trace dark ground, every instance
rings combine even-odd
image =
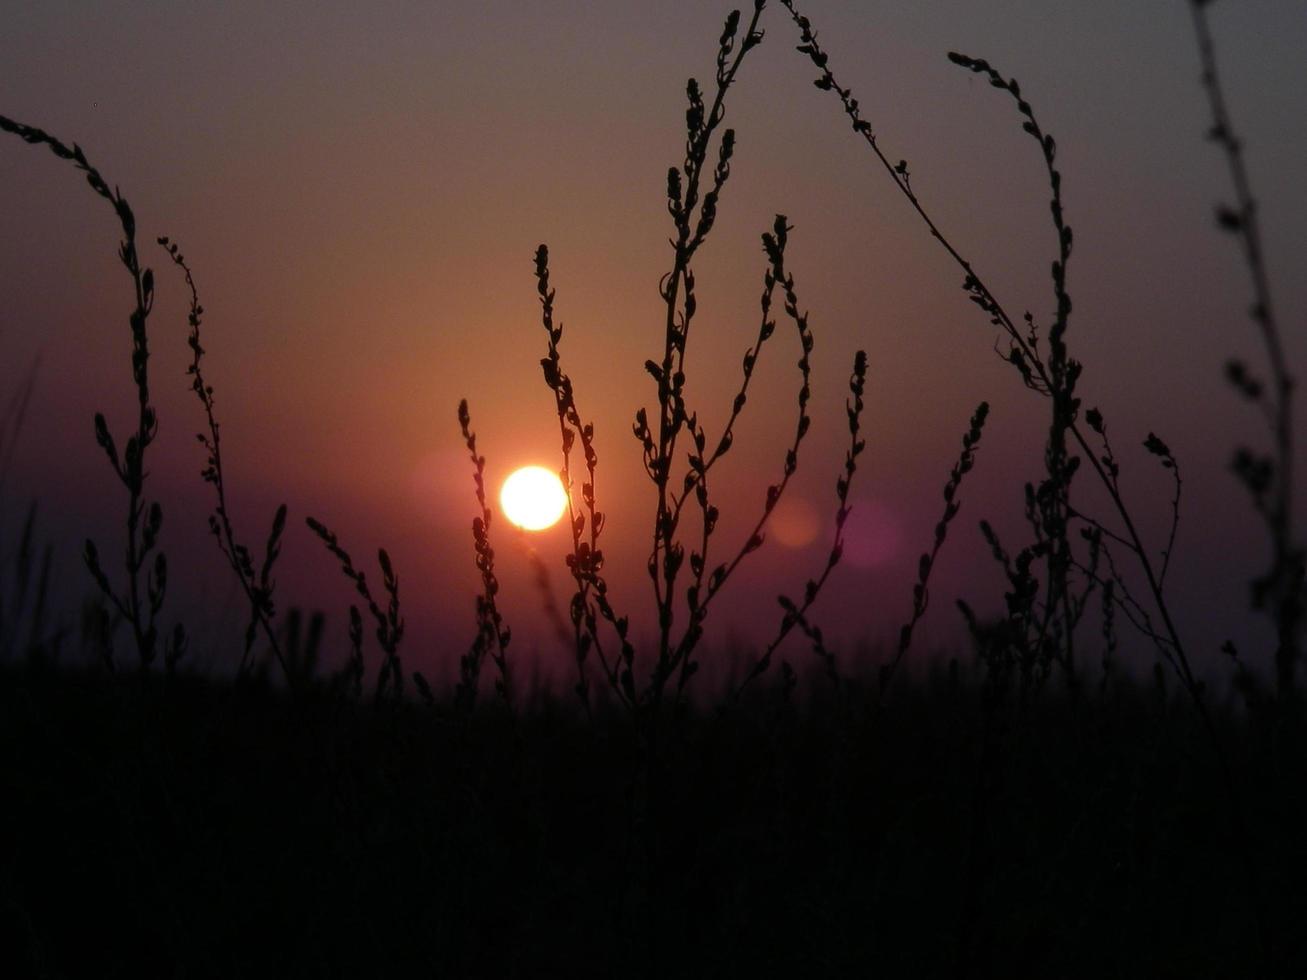
[[[856,692],[794,706],[772,690],[734,712],[664,719],[652,748],[618,715],[589,725],[577,712],[543,704],[514,719],[487,702],[467,724],[452,709],[348,703],[321,690],[306,698],[163,674],[117,678],[11,667],[0,673],[3,947],[14,976],[230,977],[247,975],[509,977],[588,975],[634,977],[892,976],[1189,977],[1303,975],[1304,781],[1297,730],[1217,711],[1246,832],[1236,840],[1214,752],[1191,706],[1146,685],[1072,697],[1049,694],[1025,709],[1011,698],[985,720],[978,686],[942,675],[908,689],[880,716]],[[1271,937],[1273,965],[1264,956],[1260,932]]]

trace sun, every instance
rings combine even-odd
[[[500,501],[503,512],[509,521],[525,530],[532,531],[543,530],[555,524],[562,516],[567,506],[567,497],[561,482],[556,474],[541,466],[526,466],[516,470],[505,480],[500,493]]]

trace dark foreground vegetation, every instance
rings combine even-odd
[[[856,692],[799,705],[770,689],[733,712],[667,719],[654,746],[639,739],[619,714],[589,723],[574,709],[541,704],[516,716],[414,705],[363,707],[320,690],[295,700],[269,689],[155,675],[109,685],[100,677],[7,670],[0,686],[0,768],[4,805],[4,948],[23,976],[427,975],[432,976],[1077,976],[1220,977],[1272,975],[1260,951],[1261,933],[1274,937],[1278,968],[1299,974],[1307,965],[1297,897],[1307,866],[1302,738],[1217,712],[1217,725],[1235,760],[1255,880],[1229,833],[1228,802],[1193,711],[1164,688],[1113,683],[1103,695],[998,702],[953,672],[903,687],[893,708],[877,711]]]
[[[147,479],[158,425],[148,372],[155,275],[142,258],[133,209],[76,144],[0,115],[0,129],[74,167],[115,214],[134,301],[128,318],[137,421],[122,435],[97,414],[93,436],[127,502],[125,525],[83,546],[92,594],[79,629],[54,621],[30,516],[15,555],[0,555],[0,951],[14,976],[846,976],[1307,976],[1301,916],[1307,871],[1307,761],[1300,669],[1304,618],[1304,552],[1293,509],[1292,381],[1264,267],[1254,199],[1219,84],[1204,2],[1192,3],[1215,144],[1229,163],[1234,202],[1217,208],[1217,225],[1242,248],[1264,364],[1229,363],[1226,381],[1266,423],[1263,448],[1235,448],[1231,465],[1264,525],[1269,566],[1251,573],[1252,610],[1274,629],[1267,650],[1226,645],[1233,695],[1222,701],[1199,673],[1166,582],[1182,511],[1181,463],[1157,433],[1123,436],[1077,395],[1082,366],[1069,349],[1071,228],[1064,214],[1055,146],[1017,82],[982,59],[953,52],[951,61],[999,90],[1044,163],[1055,246],[1047,320],[1013,315],[932,219],[904,161],[888,154],[793,0],[781,4],[818,86],[948,257],[1018,380],[1048,412],[1047,436],[1022,487],[1026,540],[1004,541],[981,520],[990,551],[1005,600],[997,614],[959,603],[973,652],[927,673],[911,650],[982,436],[989,406],[975,409],[943,486],[941,514],[910,584],[911,613],[875,670],[829,648],[811,610],[837,564],[864,437],[863,396],[878,367],[858,351],[847,382],[848,449],[835,479],[835,531],[827,559],[781,603],[775,640],[742,654],[732,684],[705,698],[699,666],[715,652],[704,636],[713,601],[759,549],[810,427],[812,329],[785,256],[790,226],[779,214],[765,235],[759,327],[722,430],[711,433],[687,399],[687,351],[696,306],[693,260],[711,232],[735,148],[724,105],[747,53],[763,42],[763,0],[725,20],[711,86],[687,85],[685,158],[666,178],[673,258],[658,287],[667,322],[661,352],[646,362],[657,398],[633,417],[655,506],[647,540],[657,641],[637,650],[625,601],[607,591],[596,436],[564,367],[547,247],[536,251],[543,375],[557,409],[571,540],[567,613],[548,607],[574,658],[575,686],[565,703],[525,688],[511,629],[499,610],[492,530],[498,529],[467,402],[458,407],[479,509],[471,534],[481,586],[471,644],[458,649],[457,685],[444,692],[405,666],[399,571],[378,548],[379,582],[322,520],[305,521],[357,593],[347,616],[348,647],[325,680],[315,666],[322,627],[277,610],[273,574],[289,519],[283,504],[253,547],[232,527],[214,389],[204,374],[200,300],[191,268],[174,241],[157,240],[190,295],[190,379],[204,414],[202,477],[214,494],[208,525],[245,599],[244,638],[221,678],[190,671],[190,634],[169,600],[162,507]],[[798,358],[796,421],[744,539],[723,546],[711,481],[749,398],[754,367],[780,321]],[[1141,461],[1171,474],[1170,527],[1153,541],[1119,475]],[[1155,670],[1144,684],[1120,670],[1126,648],[1151,655]],[[0,461],[22,423],[18,409],[0,419]]]

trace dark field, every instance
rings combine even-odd
[[[1160,689],[1114,684],[1105,692],[1046,698],[1035,707],[983,699],[975,685],[947,675],[909,687],[882,713],[854,691],[799,707],[772,689],[730,713],[665,718],[651,746],[618,714],[589,725],[573,709],[541,704],[513,719],[493,708],[468,720],[446,707],[354,705],[319,689],[302,699],[186,678],[102,679],[7,670],[1,694],[6,955],[23,976],[427,975],[432,976],[1270,976],[1261,948],[1263,928],[1279,967],[1291,975],[1307,967],[1297,898],[1306,869],[1301,731],[1215,714],[1233,761],[1248,840],[1231,840],[1228,801],[1191,709]]]

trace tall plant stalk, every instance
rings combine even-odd
[[[128,320],[132,339],[131,372],[137,395],[137,419],[121,453],[102,413],[95,413],[94,437],[127,492],[125,562],[126,582],[121,588],[113,585],[101,562],[99,549],[91,538],[85,541],[83,559],[99,590],[130,628],[140,665],[147,668],[156,658],[160,646],[158,624],[168,586],[168,563],[158,541],[163,518],[162,505],[145,497],[146,454],[158,434],[158,419],[150,397],[148,365],[150,354],[146,324],[154,302],[154,279],[152,270],[141,265],[136,245],[136,218],[129,204],[117,187],[111,187],[77,144],[68,145],[43,130],[0,116],[0,131],[10,132],[31,145],[45,145],[56,157],[72,162],[84,175],[92,190],[113,208],[123,234],[117,256],[132,281],[135,303]],[[186,633],[179,621],[163,645],[166,665],[172,667],[186,649]],[[112,653],[106,653],[106,663],[113,665]]]
[[[1244,446],[1237,449],[1231,464],[1265,526],[1271,550],[1270,567],[1252,581],[1253,608],[1266,611],[1276,630],[1274,668],[1277,694],[1282,702],[1290,702],[1296,694],[1296,673],[1302,650],[1307,549],[1295,539],[1293,507],[1293,399],[1295,382],[1288,365],[1265,262],[1258,207],[1244,161],[1243,144],[1235,132],[1222,89],[1207,12],[1210,0],[1189,0],[1201,64],[1201,79],[1213,121],[1206,135],[1223,151],[1230,174],[1235,203],[1217,206],[1217,226],[1238,239],[1250,280],[1253,298],[1249,313],[1264,351],[1269,383],[1258,377],[1255,371],[1239,360],[1229,361],[1225,373],[1232,386],[1262,414],[1272,441],[1271,453],[1260,453]]]
[[[183,274],[190,295],[188,315],[188,345],[192,353],[192,362],[187,369],[192,388],[204,409],[207,432],[196,435],[206,454],[206,463],[200,477],[214,488],[215,504],[207,523],[220,551],[236,576],[250,610],[244,634],[244,648],[237,675],[245,678],[253,668],[253,648],[260,629],[288,684],[295,684],[297,677],[290,668],[274,625],[276,610],[273,599],[275,588],[272,572],[280,553],[280,544],[287,517],[287,507],[283,503],[276,511],[264,549],[263,560],[257,571],[250,550],[238,541],[230,517],[222,452],[221,429],[215,414],[215,395],[203,372],[204,349],[200,331],[204,310],[200,302],[192,270],[176,243],[163,236],[158,242]]]
[[[1191,695],[1201,701],[1203,692],[1165,593],[1161,568],[1139,530],[1136,520],[1100,451],[1091,444],[1074,390],[1082,365],[1069,356],[1064,339],[1071,307],[1065,274],[1074,236],[1063,215],[1060,172],[1055,168],[1056,142],[1042,129],[1015,79],[1005,78],[984,60],[950,52],[952,62],[987,78],[992,86],[1009,94],[1023,120],[1022,129],[1038,143],[1051,188],[1050,211],[1057,237],[1058,257],[1051,265],[1056,314],[1047,334],[1048,355],[1042,354],[1035,319],[1027,314],[1019,326],[971,263],[943,232],[913,188],[907,161],[891,162],[850,89],[840,86],[808,18],[799,12],[793,0],[781,0],[801,32],[799,49],[818,69],[817,88],[832,92],[841,102],[842,109],[890,179],[935,239],[964,274],[963,290],[1009,341],[1004,359],[1012,364],[1026,387],[1051,400],[1050,436],[1045,451],[1046,476],[1036,494],[1036,506],[1048,541],[1042,548],[1049,570],[1041,631],[1045,636],[1059,621],[1072,622],[1073,599],[1067,576],[1072,565],[1068,527],[1073,513],[1069,500],[1069,486],[1082,460],[1087,462],[1109,498],[1122,529],[1114,538],[1133,555],[1162,626],[1150,637]],[[1063,663],[1071,672],[1075,669],[1069,628],[1060,638]],[[1079,456],[1070,452],[1072,445],[1080,450]]]

